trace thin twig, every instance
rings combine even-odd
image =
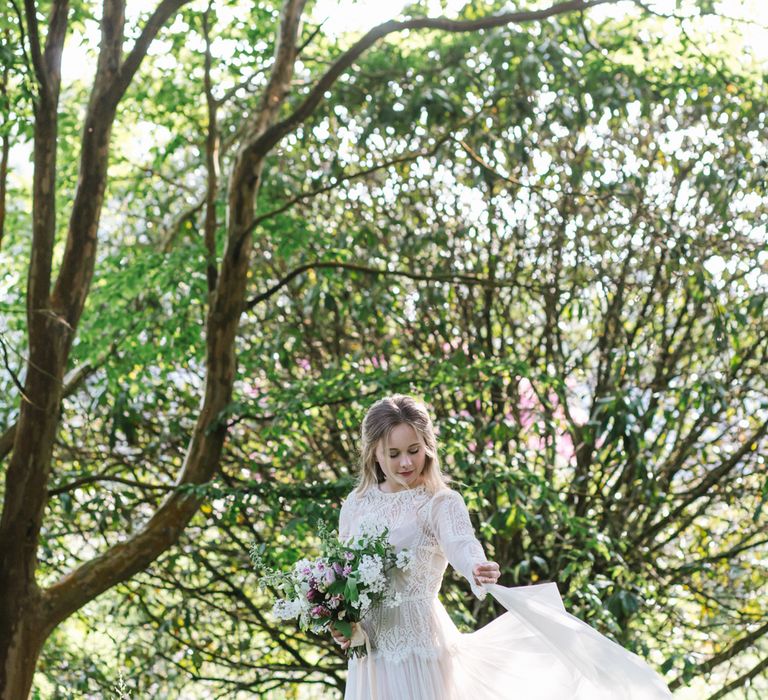
[[[293,270],[287,275],[264,292],[250,299],[246,304],[246,309],[250,309],[274,294],[296,277],[306,271],[313,269],[332,268],[343,269],[380,276],[399,276],[419,281],[446,282],[481,286],[492,289],[512,287],[524,288],[534,293],[539,293],[545,288],[537,285],[528,285],[515,280],[508,280],[488,279],[459,273],[431,274],[416,273],[403,270],[393,270],[337,261],[318,261],[301,265]]]

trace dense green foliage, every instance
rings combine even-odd
[[[253,302],[240,327],[236,398],[219,420],[229,425],[225,456],[203,506],[178,545],[141,574],[90,604],[49,639],[37,678],[41,697],[101,697],[123,676],[134,697],[289,697],[330,696],[343,687],[345,660],[329,639],[312,638],[273,623],[247,558],[252,542],[266,542],[278,563],[289,564],[314,546],[317,519],[332,520],[353,481],[359,423],[368,404],[389,391],[417,393],[433,407],[444,467],[466,498],[488,554],[502,565],[502,584],[557,580],[568,609],[660,667],[675,688],[692,680],[705,698],[734,683],[731,699],[767,691],[764,672],[744,679],[768,653],[766,571],[768,389],[766,385],[766,224],[768,217],[765,84],[732,57],[729,44],[710,42],[702,59],[703,34],[672,33],[678,23],[630,9],[601,20],[580,14],[474,34],[410,33],[375,46],[341,79],[309,120],[274,151],[264,172],[251,282]],[[96,276],[73,352],[72,367],[92,363],[95,369],[64,403],[41,553],[44,584],[137,529],[175,483],[200,400],[207,288],[201,212],[205,186],[204,6],[189,6],[165,32],[118,114]],[[219,100],[220,220],[238,130],[248,118],[273,53],[277,10],[271,4],[220,3],[212,20],[213,94]],[[13,423],[20,399],[11,372],[20,366],[29,220],[27,175],[10,177],[0,269],[6,373],[0,375],[0,426]],[[65,85],[59,152],[61,207],[73,196],[85,85]],[[307,22],[291,108],[349,39],[334,39]],[[5,49],[2,56],[19,101],[2,103],[4,126],[20,150],[30,143],[23,57]],[[491,601],[472,603],[464,581],[449,573],[442,595],[456,623],[468,630],[498,614]],[[76,4],[80,32],[93,27],[92,7]],[[466,17],[488,15],[496,6],[475,2],[463,10]],[[270,288],[301,265],[311,265],[276,291]],[[2,25],[7,35],[18,30],[11,13]]]

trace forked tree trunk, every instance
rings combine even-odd
[[[171,492],[142,530],[66,575],[44,591],[36,584],[37,547],[47,496],[47,487],[63,386],[63,374],[93,274],[98,225],[106,181],[110,133],[116,107],[155,32],[185,0],[164,0],[131,54],[122,62],[124,0],[106,0],[99,63],[85,124],[78,191],[74,199],[62,268],[51,293],[51,262],[56,218],[54,193],[59,64],[68,7],[55,1],[44,55],[38,48],[35,12],[28,13],[37,75],[43,95],[36,105],[33,235],[28,294],[29,361],[22,403],[13,436],[0,529],[0,700],[23,700],[29,696],[38,659],[47,636],[63,620],[104,591],[139,572],[175,543],[200,505],[199,497]],[[253,215],[266,150],[254,149],[253,144],[273,123],[289,89],[295,63],[297,34],[305,0],[287,0],[283,9],[275,66],[231,177],[227,244],[207,316],[205,394],[178,483],[206,483],[220,461],[226,431],[217,418],[229,403],[236,374],[235,340],[245,302],[251,248]]]

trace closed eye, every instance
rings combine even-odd
[[[409,454],[418,454],[420,450],[420,448],[418,448],[414,450],[409,450]],[[390,457],[396,457],[398,453],[392,453],[391,452]]]

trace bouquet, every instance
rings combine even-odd
[[[408,550],[395,551],[388,539],[388,529],[370,520],[360,524],[359,534],[343,542],[321,521],[318,526],[322,555],[315,559],[301,559],[287,572],[271,568],[264,563],[265,544],[252,547],[251,556],[255,568],[264,572],[259,578],[260,588],[272,587],[281,593],[274,603],[272,614],[278,620],[298,619],[299,628],[320,634],[328,632],[331,627],[353,640],[346,653],[351,656],[362,656],[366,653],[365,636],[353,635],[353,626],[358,623],[376,606],[395,606],[400,604],[399,594],[393,592],[388,584],[388,576],[393,569],[409,570],[412,558]]]

